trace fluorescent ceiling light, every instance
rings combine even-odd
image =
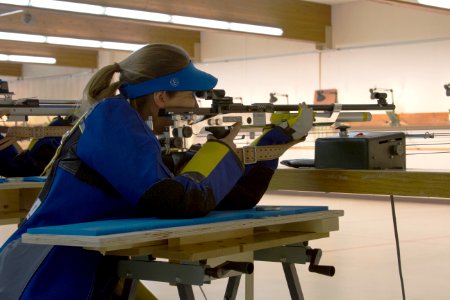
[[[4,32],[0,32],[0,39],[3,40],[10,40],[17,41],[30,42],[41,43],[45,42],[46,38],[45,36],[40,35],[24,34],[16,33]]]
[[[29,63],[53,64],[57,63],[56,62],[56,59],[52,57],[43,57],[35,56],[15,55],[10,55],[0,54],[0,61],[24,62]]]
[[[426,5],[438,7],[448,9],[450,9],[450,1],[448,0],[418,0],[418,3]]]
[[[149,21],[154,22],[159,22],[208,28],[253,33],[269,35],[281,36],[284,31],[280,28],[240,23],[236,23],[217,20],[199,18],[166,14],[136,10],[100,6],[66,1],[46,0],[32,0],[26,1],[20,0],[16,1],[6,0],[0,0],[0,4],[10,4],[22,6],[29,6],[41,8],[58,10],[100,15]],[[418,0],[421,1],[427,1],[444,2],[438,0]]]
[[[9,40],[27,42],[34,42],[54,44],[61,45],[74,46],[96,48],[103,48],[108,49],[119,50],[134,51],[144,46],[143,44],[124,43],[116,42],[102,41],[82,39],[59,37],[47,36],[49,37],[38,35],[20,34],[5,32],[0,32],[0,39],[5,40]]]
[[[57,10],[68,11],[81,13],[94,14],[104,14],[105,8],[101,6],[79,3],[65,1],[45,0],[30,0],[28,5],[32,7],[36,7],[41,8]]]
[[[263,34],[270,35],[280,36],[283,34],[283,30],[279,28],[264,26],[255,25],[239,23],[230,23],[230,30],[244,32]]]
[[[21,13],[24,11],[22,10],[16,10],[8,12],[0,13],[0,17],[8,16],[11,15],[19,13]]]
[[[135,10],[116,8],[110,7],[106,7],[105,10],[104,14],[108,16],[135,19],[150,21],[161,22],[169,22],[171,17],[170,16],[170,15],[158,13],[150,12]]]
[[[71,38],[59,37],[54,37],[50,36],[46,38],[46,42],[50,44],[66,45],[73,46],[88,47],[95,48],[101,48],[101,41],[82,39]]]
[[[190,26],[205,27],[209,28],[218,29],[228,30],[230,26],[231,25],[227,22],[208,19],[189,17],[182,16],[178,16],[174,15],[171,19],[171,22],[175,24],[187,25]]]
[[[1,1],[0,2],[0,3],[4,4],[8,4],[24,6],[28,6],[29,4],[29,0],[3,0]]]

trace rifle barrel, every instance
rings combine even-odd
[[[382,105],[375,104],[342,104],[341,111],[360,111],[383,110],[394,110],[396,105],[392,104]],[[335,107],[335,104],[321,104],[317,105],[316,104],[312,105],[306,105],[316,111],[333,111]],[[298,109],[298,105],[275,105],[276,111],[294,111]]]

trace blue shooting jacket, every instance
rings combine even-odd
[[[169,171],[162,161],[159,141],[139,115],[128,103],[124,97],[120,95],[102,100],[91,109],[74,128],[63,143],[60,153],[52,168],[46,184],[25,220],[0,250],[0,299],[6,300],[23,299],[38,300],[51,299],[78,300],[89,299],[109,299],[116,282],[115,259],[96,252],[74,247],[25,244],[21,242],[21,236],[28,228],[141,216],[143,212],[138,209],[139,202],[146,197],[145,201],[151,202],[155,194],[147,192],[162,182],[171,182],[188,194],[193,191],[197,201],[203,201],[203,197],[212,197],[217,205],[233,187],[243,174],[243,167],[234,152],[221,142],[210,142],[197,153],[195,163],[189,167],[189,171],[176,176]],[[171,192],[162,188],[169,198]],[[201,157],[207,157],[207,161]]]

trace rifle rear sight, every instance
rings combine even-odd
[[[378,104],[381,106],[383,106],[387,105],[387,99],[388,95],[389,94],[380,92],[375,92],[375,90],[373,89],[371,89],[369,90],[371,95],[370,96],[371,99],[376,99]]]
[[[211,89],[213,90],[203,91],[199,91],[195,92],[195,97],[207,100],[212,100],[211,111],[217,113],[219,113],[224,110],[230,110],[230,107],[235,105],[242,106],[242,104],[237,104],[233,103],[233,97],[225,96],[226,92],[222,89]]]

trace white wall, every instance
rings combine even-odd
[[[222,45],[217,39],[217,33],[212,37],[214,43],[209,42],[212,34],[206,33],[202,35],[202,58],[204,62],[200,67],[220,78],[218,88],[224,88],[230,96],[243,97],[245,103],[268,101],[270,92],[288,93],[291,103],[303,101],[312,103],[314,90],[322,88],[338,88],[340,103],[374,103],[370,98],[369,89],[374,87],[393,89],[398,112],[408,113],[417,112],[446,112],[450,106],[450,99],[445,96],[444,84],[450,81],[450,40],[419,42],[372,47],[350,48],[323,51],[303,50],[286,54],[282,40],[272,44],[280,46],[280,53],[262,57],[256,52],[251,52],[251,42],[245,37],[235,37],[234,50],[238,49],[240,44],[247,44],[245,51],[241,51],[240,55],[233,53],[234,58],[219,60],[214,56],[206,57],[205,53],[215,53],[214,48],[222,49],[230,44],[227,36]]]
[[[28,98],[35,97],[39,99],[49,99],[74,100],[81,99],[83,89],[89,79],[92,75],[94,71],[88,70],[79,71],[76,73],[60,75],[38,76],[37,74],[30,77],[26,77],[17,79],[11,78],[3,78],[8,81],[9,90],[15,93],[13,99]]]
[[[446,112],[450,106],[450,98],[445,96],[443,84],[450,82],[450,14],[441,14],[366,1],[333,5],[333,45],[338,48],[318,52],[313,44],[276,38],[250,36],[246,35],[204,32],[201,38],[201,68],[214,74],[219,78],[218,88],[226,89],[228,95],[244,98],[245,103],[268,101],[270,92],[287,93],[291,103],[302,101],[312,102],[314,90],[322,88],[337,88],[339,92],[339,101],[343,103],[371,103],[369,89],[375,87],[393,89],[398,112]],[[81,97],[81,92],[93,70],[55,69],[46,67],[27,66],[24,80],[9,79],[10,89],[16,93],[18,97],[36,97],[52,99],[75,99]],[[100,67],[122,59],[128,54],[125,52],[101,51],[99,58]]]
[[[369,88],[378,88],[393,89],[398,113],[429,112],[448,112],[450,105],[450,99],[445,96],[444,84],[450,82],[450,14],[445,14],[366,1],[359,1],[334,5],[332,9],[333,17],[332,39],[334,48],[322,51],[316,50],[313,44],[272,38],[259,38],[219,33],[202,32],[201,55],[204,69],[219,77],[219,88],[226,89],[228,95],[244,98],[244,103],[267,101],[270,92],[288,93],[291,102],[305,101],[311,103],[315,89],[338,88],[340,103],[374,103],[370,98]]]
[[[444,13],[438,13],[411,7],[399,6],[392,4],[377,3],[372,1],[363,0],[355,2],[338,4],[332,6],[332,40],[333,48],[341,48],[351,46],[355,46],[385,44],[404,41],[432,40],[437,39],[448,39],[450,36],[450,15],[448,12]]]
[[[311,96],[317,84],[318,76],[318,58],[315,44],[270,37],[260,37],[223,33],[202,32],[201,37],[201,61],[200,68],[215,75],[219,80],[217,88],[225,89],[228,96],[242,97],[245,104],[260,102],[268,102],[270,93],[275,92],[289,95],[289,102],[294,103],[311,100]],[[279,97],[280,101],[287,99]]]
[[[323,56],[322,83],[323,87],[338,87],[340,101],[345,102],[359,103],[370,102],[368,89],[373,87],[393,89],[395,103],[397,107],[397,112],[405,113],[424,112],[447,112],[450,107],[450,98],[445,96],[444,84],[450,82],[450,39],[442,41],[406,44],[379,47],[361,48],[325,52]]]

